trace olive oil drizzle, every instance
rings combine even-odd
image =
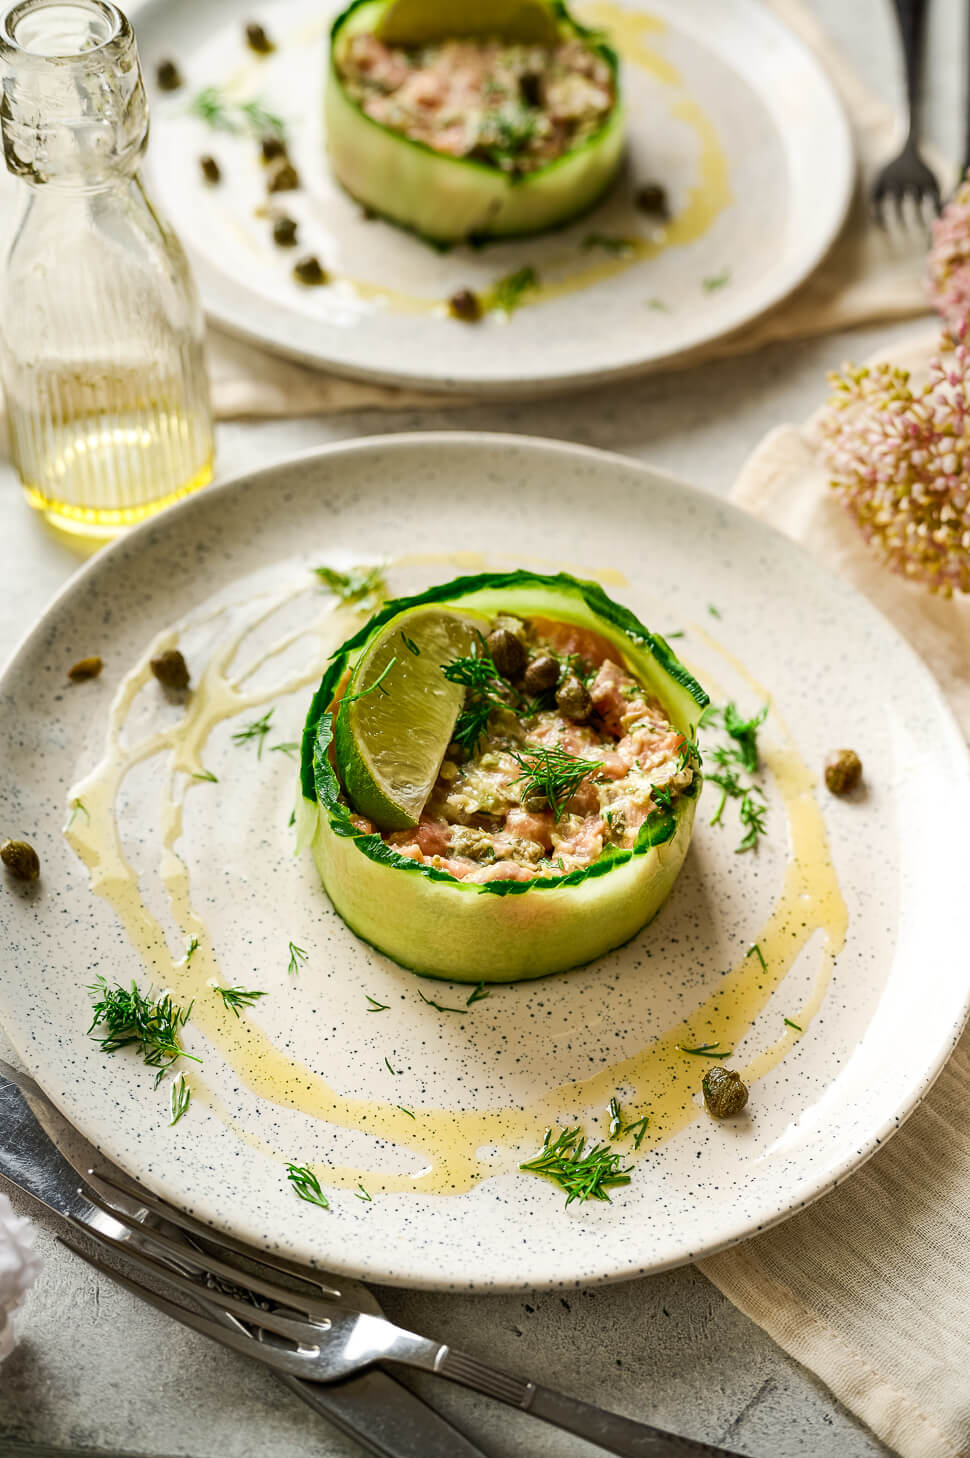
[[[846,929],[848,914],[837,883],[812,776],[777,716],[772,723],[784,746],[763,748],[762,756],[786,812],[790,852],[782,890],[764,926],[746,940],[734,966],[715,979],[713,991],[686,1017],[635,1053],[582,1080],[560,1083],[522,1107],[479,1110],[414,1106],[409,1110],[383,1099],[350,1096],[335,1089],[310,1068],[275,1045],[253,1017],[235,1017],[211,988],[228,982],[203,920],[193,905],[189,870],[178,851],[186,792],[213,793],[196,777],[209,736],[217,725],[240,711],[264,706],[317,681],[320,665],[360,616],[327,600],[316,620],[266,649],[242,671],[232,672],[246,638],[306,587],[271,595],[240,629],[234,627],[199,670],[182,716],[174,725],[130,743],[124,733],[133,703],[151,677],[149,659],[178,642],[174,630],[157,638],[119,688],[111,711],[105,756],[97,767],[69,791],[68,803],[81,797],[90,815],[65,829],[66,838],[89,871],[91,889],[111,906],[154,984],[162,984],[180,1004],[196,999],[189,1031],[194,1051],[210,1056],[197,1040],[198,1033],[251,1094],[326,1124],[372,1135],[375,1153],[370,1168],[327,1164],[325,1184],[354,1191],[366,1176],[369,1192],[461,1193],[493,1174],[512,1172],[540,1146],[544,1127],[587,1121],[621,1089],[624,1106],[650,1118],[638,1151],[622,1150],[634,1162],[703,1116],[696,1062],[679,1049],[707,1042],[733,1049],[743,1040],[802,951],[819,934],[823,943],[813,994],[794,1017],[804,1031],[821,1001]],[[137,873],[124,854],[115,809],[122,783],[134,766],[156,756],[166,762],[160,813],[162,844],[159,872],[180,937],[173,955],[162,926],[143,899]],[[194,1105],[206,1108],[247,1144],[285,1165],[290,1152],[273,1148],[228,1110],[204,1071],[193,1074]],[[319,647],[312,666],[260,689],[246,688],[254,673],[308,634]],[[787,1027],[771,1046],[745,1063],[741,1055],[731,1061],[749,1081],[765,1076],[802,1035]],[[389,1144],[413,1153],[413,1168],[403,1174],[383,1171],[381,1153]],[[766,965],[747,955],[746,947],[757,940]],[[710,645],[743,672],[714,639],[704,634]],[[199,942],[188,959],[182,949],[193,938]]]

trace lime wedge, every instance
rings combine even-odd
[[[405,829],[416,825],[439,772],[464,698],[465,688],[444,678],[443,667],[458,657],[468,656],[484,621],[435,607],[404,612],[387,623],[362,651],[337,713],[335,727],[336,766],[353,807],[383,829]]]
[[[554,46],[559,36],[557,17],[551,5],[544,0],[477,0],[473,3],[457,3],[453,0],[390,0],[376,29],[377,36],[387,44],[406,47],[427,44],[454,37],[497,38],[512,43]]]

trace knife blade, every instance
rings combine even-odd
[[[59,1216],[71,1215],[102,1230],[125,1233],[124,1228],[98,1210],[88,1198],[83,1185],[85,1172],[96,1165],[104,1168],[109,1162],[66,1119],[32,1078],[0,1059],[0,1176]],[[377,1458],[487,1458],[486,1454],[426,1403],[388,1373],[374,1369],[342,1383],[324,1387],[287,1377],[280,1379],[305,1403]],[[367,1304],[382,1315],[381,1308],[367,1288],[357,1288]],[[124,1203],[127,1213],[143,1216],[146,1212],[133,1200]],[[315,1282],[317,1275],[307,1273],[303,1278]]]

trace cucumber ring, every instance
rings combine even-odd
[[[616,102],[603,125],[571,151],[533,172],[513,176],[477,160],[449,156],[389,128],[368,116],[346,92],[336,65],[341,41],[350,35],[374,30],[392,0],[355,0],[333,24],[324,99],[327,151],[334,175],[349,194],[367,208],[438,245],[448,245],[470,238],[506,238],[531,234],[563,226],[592,207],[614,181],[623,159],[626,123],[619,91],[618,58],[612,49],[571,18],[563,3],[551,4],[562,34],[586,38],[609,64],[614,77]]]
[[[297,809],[298,848],[310,846],[323,883],[336,910],[355,933],[400,964],[423,975],[473,983],[523,980],[585,964],[628,940],[655,915],[672,888],[689,846],[701,780],[700,772],[670,810],[654,810],[643,823],[633,848],[609,848],[587,868],[528,881],[467,882],[398,854],[377,833],[363,834],[352,822],[330,754],[333,731],[331,707],[341,681],[371,636],[402,611],[425,603],[447,604],[493,615],[502,612],[542,616],[590,628],[611,642],[632,674],[658,697],[677,732],[692,740],[708,697],[660,636],[650,633],[629,610],[612,601],[598,584],[560,574],[553,576],[518,571],[462,577],[410,598],[391,600],[335,653],[309,709],[301,744],[301,797]]]

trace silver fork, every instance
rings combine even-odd
[[[914,199],[917,218],[922,218],[924,202],[929,198],[934,214],[938,214],[941,207],[941,195],[937,179],[920,154],[917,139],[926,0],[894,0],[904,58],[908,112],[908,128],[905,142],[899,155],[883,167],[875,179],[872,190],[872,203],[877,220],[886,227],[891,203],[895,204],[896,220],[903,222],[903,203],[908,196]]]
[[[158,1229],[144,1225],[98,1194],[99,1186],[124,1199],[132,1192],[105,1171],[90,1171],[89,1180],[97,1184],[86,1192],[96,1206],[131,1233],[123,1239],[74,1218],[70,1222],[83,1236],[122,1257],[153,1280],[151,1288],[70,1244],[71,1249],[93,1266],[172,1318],[284,1375],[322,1383],[335,1382],[377,1364],[400,1365],[431,1373],[490,1396],[583,1438],[622,1458],[742,1458],[728,1451],[653,1428],[493,1368],[471,1356],[398,1327],[387,1320],[306,1291],[290,1289],[253,1273],[204,1248],[205,1236],[215,1240],[214,1234],[142,1189],[137,1192],[143,1205],[193,1240],[193,1252]],[[215,1307],[243,1324],[244,1330],[234,1329],[206,1314]],[[202,1313],[175,1301],[166,1292],[183,1293],[203,1305]],[[275,1271],[273,1259],[260,1257],[259,1264]],[[144,1243],[158,1250],[160,1259],[144,1248]]]

